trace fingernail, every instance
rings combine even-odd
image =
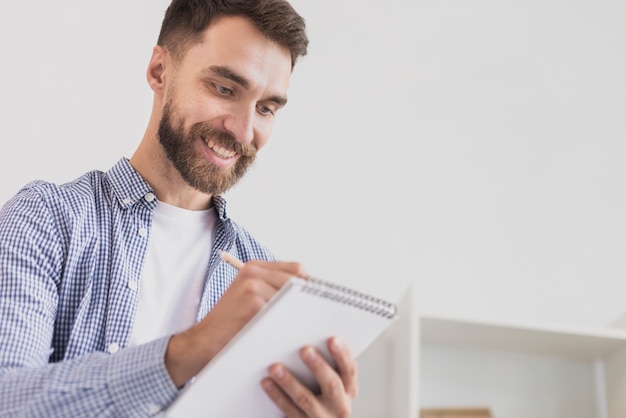
[[[274,387],[271,381],[267,380],[265,380],[261,382],[263,389],[268,392],[272,391],[274,388]]]
[[[342,343],[336,338],[334,338],[331,343],[331,348],[334,352],[338,352],[341,351],[342,347]]]
[[[270,375],[276,379],[282,379],[282,378],[284,375],[284,371],[281,366],[277,366],[270,369]]]
[[[305,359],[311,361],[315,358],[315,353],[312,347],[306,347],[303,354]]]

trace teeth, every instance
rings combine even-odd
[[[208,140],[207,143],[208,147],[212,150],[221,158],[227,159],[233,157],[237,154],[235,152],[224,148],[218,145],[212,140]]]

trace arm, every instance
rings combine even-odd
[[[96,352],[58,363],[27,367],[4,367],[0,373],[0,417],[31,417],[54,418],[95,416],[100,417],[145,417],[153,414],[171,401],[177,392],[170,382],[163,363],[163,356],[168,339],[161,339],[142,346],[123,350],[114,355]]]
[[[147,416],[149,412],[167,404],[176,396],[177,391],[169,378],[163,360],[168,341],[164,339],[143,346],[121,351],[113,355],[102,352],[87,353],[70,360],[49,364],[53,343],[54,329],[59,313],[59,294],[61,273],[64,267],[62,238],[57,223],[41,197],[31,190],[26,189],[6,204],[0,213],[0,416],[57,417],[80,416]],[[84,329],[83,332],[99,332],[92,329]],[[65,348],[57,343],[57,350]]]

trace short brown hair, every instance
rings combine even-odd
[[[305,21],[286,0],[173,0],[166,11],[157,44],[164,47],[174,55],[175,59],[181,59],[189,47],[202,41],[202,34],[212,21],[221,16],[240,16],[248,18],[265,37],[290,50],[292,67],[294,67],[298,58],[307,55],[308,38],[305,29]]]

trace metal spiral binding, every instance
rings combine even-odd
[[[328,299],[347,304],[384,317],[391,319],[395,317],[397,313],[397,307],[393,304],[389,302],[355,290],[347,287],[316,278],[309,278],[302,288],[303,292],[323,297]]]

